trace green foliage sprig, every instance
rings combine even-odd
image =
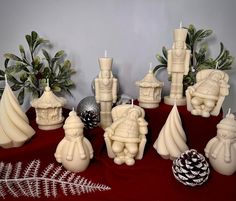
[[[191,24],[185,29],[188,29],[188,33],[187,35],[186,42],[187,48],[191,50],[190,70],[189,71],[188,75],[184,76],[184,82],[183,80],[184,88],[185,90],[187,87],[196,83],[196,73],[203,69],[214,69],[218,63],[218,69],[222,70],[226,70],[231,69],[231,66],[234,60],[234,57],[230,55],[230,51],[226,49],[221,41],[220,46],[220,51],[218,55],[215,59],[209,57],[208,46],[207,41],[203,42],[213,33],[213,31],[208,29],[206,30],[202,29],[196,30],[195,26]],[[157,53],[156,58],[161,63],[154,68],[154,72],[163,67],[167,67],[167,51],[166,47],[162,47],[162,53],[163,55],[158,54]]]
[[[0,70],[0,80],[4,80],[4,76],[6,73],[8,80],[12,83],[11,87],[13,91],[19,91],[18,98],[21,105],[23,103],[26,91],[32,94],[33,97],[38,97],[42,94],[45,87],[47,83],[47,78],[49,81],[49,85],[54,93],[58,93],[65,92],[71,95],[70,89],[74,87],[74,83],[71,79],[71,75],[75,73],[75,70],[71,66],[71,62],[65,59],[65,52],[62,50],[56,52],[54,56],[51,56],[46,49],[43,49],[43,45],[47,44],[50,42],[42,38],[33,30],[30,35],[25,36],[29,49],[29,53],[27,53],[22,45],[19,46],[20,56],[15,55],[11,53],[4,54],[5,60],[4,64],[5,66],[5,72],[2,70]],[[0,89],[0,96],[2,93],[4,89]]]

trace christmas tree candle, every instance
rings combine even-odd
[[[4,148],[18,147],[22,146],[25,142],[33,136],[35,132],[31,126],[29,125],[29,121],[27,117],[23,111],[22,110],[20,104],[19,104],[17,99],[11,89],[7,81],[7,77],[5,75],[5,87],[0,103],[0,146]]]
[[[167,119],[165,124],[161,130],[158,137],[153,146],[160,155],[165,159],[174,159],[180,156],[181,153],[189,149],[188,148],[188,147],[185,142],[186,142],[186,136],[184,130],[183,131],[181,120],[176,104],[175,103]]]

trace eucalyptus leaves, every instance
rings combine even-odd
[[[202,29],[196,30],[195,26],[191,24],[190,24],[188,28],[188,32],[186,40],[187,48],[191,50],[191,54],[190,69],[189,73],[184,78],[184,88],[186,89],[189,85],[193,85],[196,81],[196,76],[197,72],[203,69],[211,69],[215,68],[218,63],[218,69],[222,70],[226,70],[231,69],[231,66],[235,58],[231,56],[229,50],[226,50],[223,44],[224,43],[220,43],[220,52],[216,58],[214,59],[209,57],[208,46],[207,42],[205,40],[214,32],[211,30],[206,30]],[[163,67],[167,67],[167,50],[164,46],[162,49],[163,56],[157,54],[156,57],[160,64],[155,67],[154,71],[156,71],[160,68]]]
[[[28,45],[29,51],[27,53],[22,45],[19,46],[20,56],[9,53],[4,54],[5,60],[5,72],[2,70],[0,70],[0,80],[4,80],[4,74],[6,73],[9,81],[13,84],[11,87],[14,92],[19,90],[18,99],[21,105],[23,103],[26,90],[34,96],[32,97],[39,97],[42,93],[46,84],[48,78],[49,80],[49,84],[53,92],[65,92],[71,94],[70,89],[75,86],[70,77],[76,72],[71,68],[71,63],[69,60],[65,60],[65,54],[63,50],[56,52],[53,58],[45,49],[41,48],[50,42],[42,38],[33,30],[30,35],[25,36]],[[2,93],[3,89],[0,89],[0,96]]]

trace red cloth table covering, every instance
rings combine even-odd
[[[134,166],[118,165],[114,164],[112,159],[108,158],[104,141],[103,136],[104,131],[100,127],[90,130],[84,130],[84,134],[91,141],[95,155],[86,171],[78,174],[95,183],[100,183],[110,186],[112,190],[98,192],[98,191],[78,196],[64,196],[61,190],[56,198],[47,198],[43,196],[38,200],[76,200],[117,201],[126,200],[130,201],[145,200],[152,200],[165,201],[176,200],[187,201],[194,200],[198,201],[203,200],[223,200],[230,201],[236,199],[236,174],[229,176],[223,176],[216,172],[211,167],[211,171],[209,179],[204,185],[196,187],[188,187],[183,185],[174,178],[171,168],[172,164],[172,160],[165,160],[160,157],[152,146],[165,122],[172,107],[161,103],[159,107],[155,109],[145,109],[146,115],[146,119],[149,124],[149,132],[147,136],[147,143],[143,159],[136,162]],[[23,146],[19,148],[14,148],[6,149],[0,148],[0,161],[15,163],[22,160],[24,167],[30,161],[36,159],[40,159],[42,164],[40,170],[41,170],[50,163],[57,163],[54,157],[54,153],[57,145],[64,136],[64,132],[63,128],[50,131],[43,131],[38,129],[35,120],[35,111],[31,108],[27,113],[30,123],[36,132],[32,139]],[[186,106],[179,106],[178,108],[182,121],[183,127],[186,133],[188,146],[197,150],[202,153],[205,146],[209,139],[216,135],[216,124],[222,119],[222,113],[216,117],[204,118],[192,115],[186,110]],[[32,198],[21,197],[16,200],[32,200]],[[12,200],[13,196],[8,195],[5,200]],[[64,110],[66,118],[68,114],[68,110]]]

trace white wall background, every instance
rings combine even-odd
[[[40,36],[50,40],[53,45],[52,53],[60,49],[65,50],[77,72],[73,78],[77,87],[72,91],[74,98],[67,97],[68,101],[67,107],[76,107],[79,101],[88,95],[92,95],[91,86],[91,82],[99,71],[97,58],[104,55],[104,50],[108,49],[108,55],[114,58],[113,72],[118,76],[123,93],[133,96],[135,99],[138,95],[138,90],[134,83],[136,80],[140,80],[148,71],[150,61],[155,66],[158,62],[155,57],[156,53],[160,53],[162,46],[171,47],[172,43],[172,33],[175,28],[179,26],[179,22],[182,21],[185,27],[192,23],[198,28],[212,29],[215,33],[209,41],[211,53],[213,57],[217,55],[220,41],[222,41],[231,54],[236,57],[236,44],[235,40],[236,36],[236,0],[180,0],[176,1],[172,0],[0,0],[0,65],[2,69],[4,60],[3,54],[7,52],[18,54],[18,44],[26,45],[24,36],[34,30],[38,32]],[[236,111],[236,105],[233,101],[236,96],[236,72],[231,75],[231,82],[235,83],[234,87],[231,87],[231,96],[226,99],[224,108],[231,107],[233,111]]]

